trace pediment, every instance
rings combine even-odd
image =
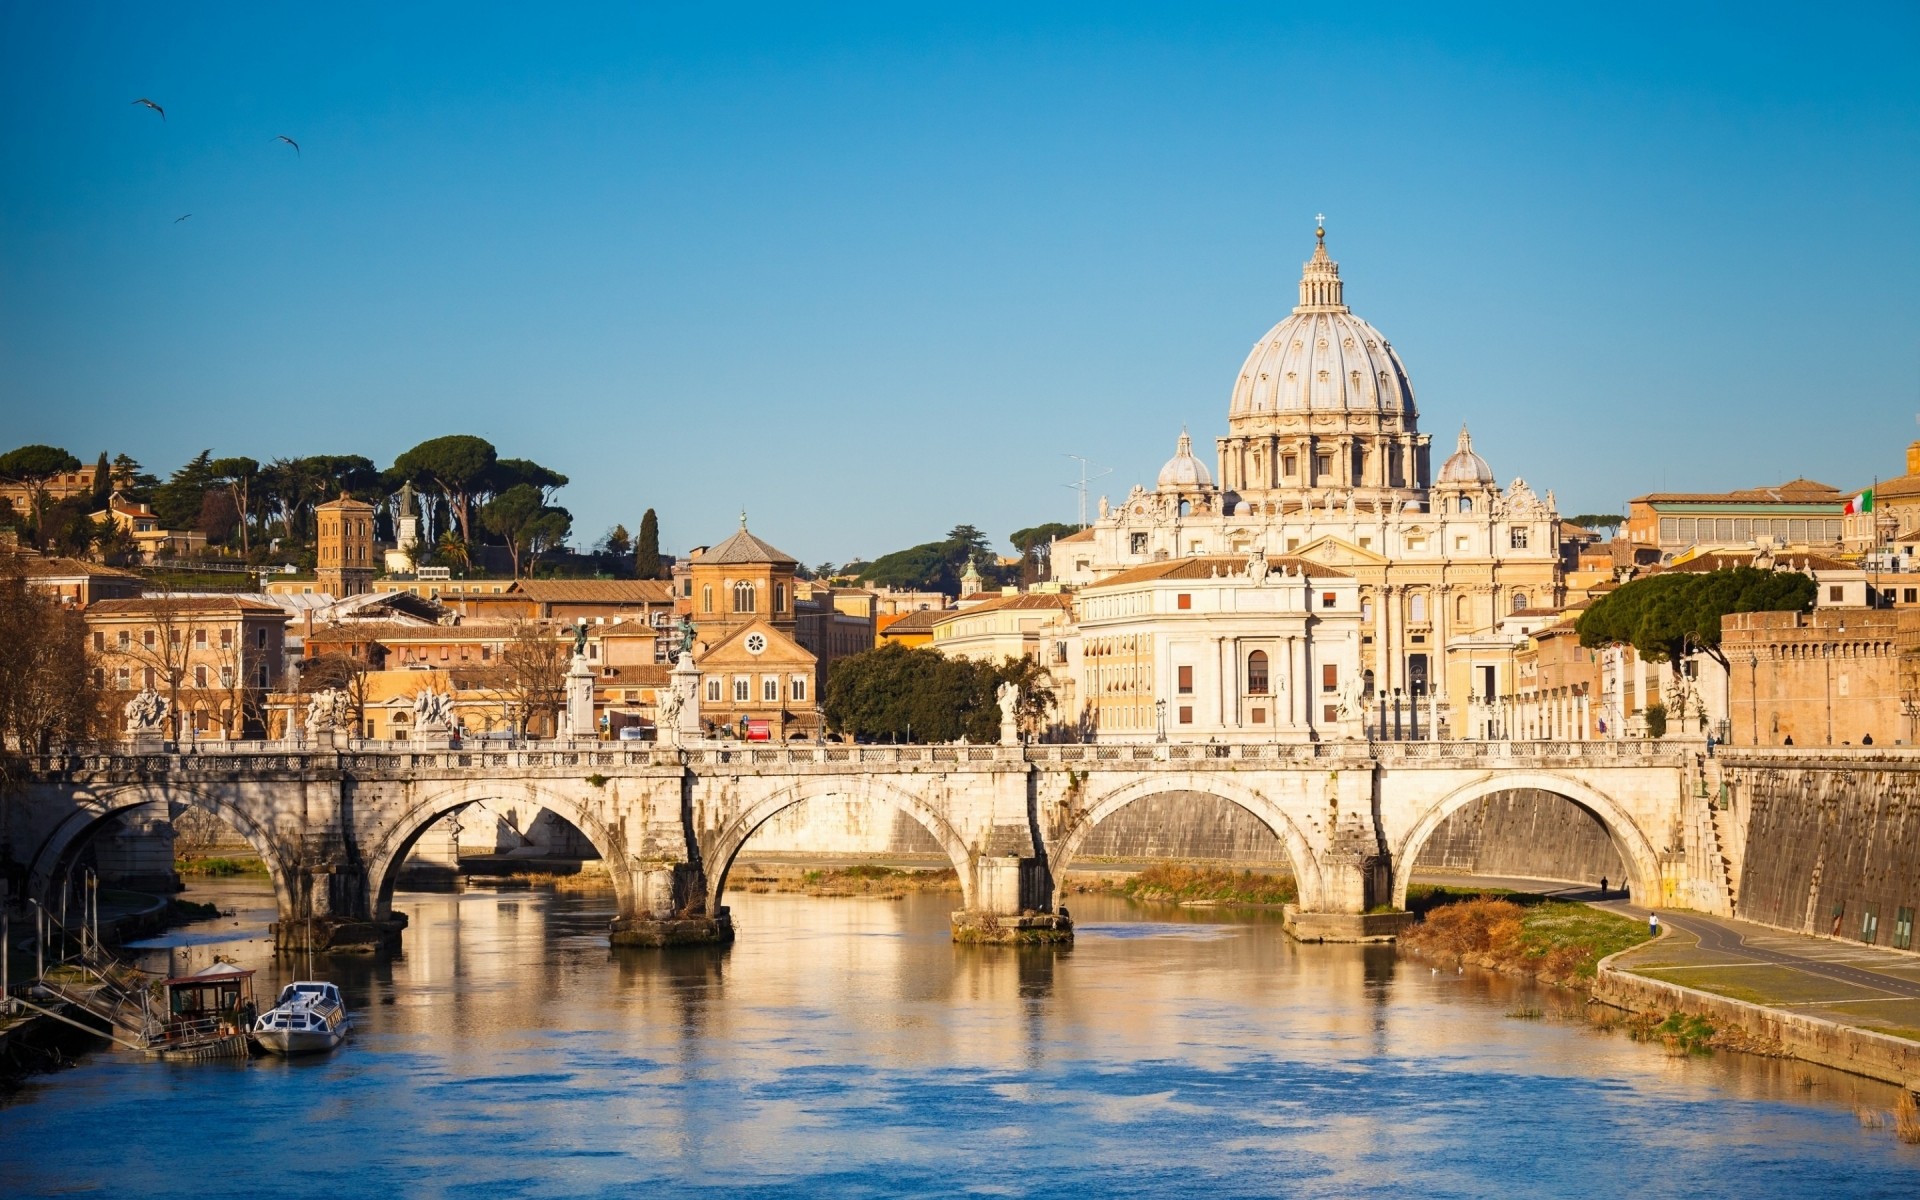
[[[1292,557],[1301,558],[1331,566],[1386,566],[1391,561],[1384,556],[1369,549],[1362,548],[1328,534],[1290,553]]]

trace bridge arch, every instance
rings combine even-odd
[[[101,789],[80,788],[71,794],[73,810],[56,823],[37,844],[29,857],[28,894],[45,902],[81,850],[113,820],[158,804],[170,820],[179,814],[174,806],[197,805],[226,822],[248,842],[265,864],[282,914],[295,910],[295,882],[277,842],[244,808],[219,793],[176,782],[161,783],[145,782]]]
[[[1225,800],[1249,813],[1272,831],[1285,847],[1294,872],[1302,909],[1317,911],[1322,893],[1321,865],[1302,831],[1286,811],[1258,790],[1247,786],[1230,774],[1179,772],[1139,777],[1108,792],[1090,805],[1056,844],[1048,846],[1049,863],[1054,881],[1054,902],[1056,909],[1065,901],[1064,880],[1072,862],[1100,822],[1137,800],[1172,792],[1193,792]]]
[[[1657,853],[1632,814],[1604,793],[1576,779],[1551,772],[1511,771],[1480,779],[1457,788],[1429,806],[1394,850],[1393,903],[1404,910],[1412,867],[1431,836],[1450,815],[1475,801],[1508,791],[1529,790],[1549,792],[1581,808],[1598,820],[1613,842],[1628,873],[1629,897],[1638,902],[1659,892],[1660,869]]]
[[[718,913],[728,876],[735,859],[754,832],[780,812],[809,800],[833,797],[869,800],[887,805],[910,816],[939,843],[955,869],[963,894],[963,908],[972,908],[975,887],[972,871],[973,858],[967,845],[943,815],[917,795],[869,775],[852,788],[839,778],[805,778],[775,791],[749,806],[725,825],[703,850],[707,882],[707,912]]]
[[[402,812],[379,822],[379,835],[367,844],[365,860],[374,918],[382,919],[391,915],[392,898],[404,861],[425,831],[451,812],[482,801],[500,801],[525,804],[532,810],[548,809],[568,821],[585,836],[607,863],[620,913],[628,912],[631,884],[620,832],[604,823],[590,806],[584,806],[559,789],[544,787],[522,779],[465,781],[410,796]]]

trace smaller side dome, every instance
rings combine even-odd
[[[1184,428],[1177,442],[1176,454],[1163,466],[1158,476],[1157,485],[1160,489],[1179,490],[1212,487],[1211,471],[1192,453],[1192,443],[1189,435]]]
[[[1445,461],[1436,479],[1436,484],[1492,485],[1495,477],[1489,464],[1472,449],[1471,438],[1467,428],[1463,423],[1456,452]]]

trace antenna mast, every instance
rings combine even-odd
[[[1082,530],[1088,527],[1087,513],[1088,485],[1091,481],[1111,473],[1114,468],[1108,467],[1100,469],[1089,475],[1090,460],[1083,456],[1070,453],[1063,455],[1080,462],[1080,476],[1077,482],[1068,483],[1063,486],[1076,490],[1078,499],[1078,525]]]

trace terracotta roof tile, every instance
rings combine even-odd
[[[507,595],[521,595],[538,602],[587,603],[625,603],[670,604],[673,600],[670,582],[662,580],[583,580],[544,579],[540,580],[519,580]]]

